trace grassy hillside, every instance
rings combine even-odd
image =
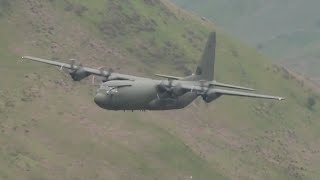
[[[307,1],[293,0],[289,1],[283,0],[271,0],[267,1],[259,0],[242,0],[244,1],[230,0],[221,1],[215,0],[211,1],[203,0],[196,1],[190,0],[172,0],[185,8],[193,10],[193,11],[211,19],[216,23],[223,27],[225,30],[241,39],[246,41],[257,47],[258,50],[274,58],[275,62],[283,62],[291,67],[299,57],[305,67],[310,67],[315,65],[308,52],[312,50],[317,52],[320,42],[320,33],[319,29],[320,23],[318,6],[320,5],[320,1],[314,0],[305,0]],[[305,69],[298,66],[293,67],[298,72],[307,74],[310,77],[320,77],[319,71],[314,73],[309,73],[309,71],[314,72],[312,68]],[[318,64],[316,68],[320,67]]]
[[[254,87],[273,94],[287,97],[288,101],[280,102],[224,97],[207,106],[200,100],[184,110],[164,112],[129,113],[106,111],[98,108],[93,102],[95,88],[90,86],[90,81],[74,82],[54,68],[34,63],[20,62],[22,54],[61,60],[67,62],[72,57],[86,65],[93,67],[108,66],[124,73],[146,76],[159,72],[175,75],[189,74],[195,67],[209,33],[215,27],[177,8],[167,1],[153,0],[96,0],[92,1],[78,0],[0,0],[0,80],[1,84],[0,93],[0,179],[176,179],[227,179],[316,179],[319,175],[320,166],[319,161],[319,96],[296,80],[283,69],[275,66],[252,49],[230,38],[222,32],[218,31],[217,80]],[[315,100],[315,104],[311,103],[310,99]]]
[[[320,59],[320,54],[317,48],[315,47],[316,48],[311,48],[303,53],[297,56],[289,57],[283,60],[283,63],[287,63],[295,72],[298,72],[303,75],[307,77],[310,77],[311,80],[318,84],[320,84],[319,71],[320,64],[319,57]]]
[[[223,27],[228,31],[249,42],[256,44],[260,44],[261,48],[265,48],[265,50],[270,55],[277,57],[282,57],[294,52],[297,49],[312,45],[315,42],[319,42],[319,29],[318,31],[319,23],[319,10],[318,12],[319,1],[311,0],[304,1],[294,0],[289,2],[285,0],[274,0],[266,1],[260,0],[256,1],[250,0],[241,1],[241,2],[235,0],[219,1],[211,1],[201,0],[196,2],[191,0],[172,0],[183,6],[212,19]],[[281,47],[281,51],[276,51],[277,48],[272,47]],[[285,44],[286,46],[280,46]]]

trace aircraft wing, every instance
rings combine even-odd
[[[60,67],[61,69],[63,68],[71,70],[75,70],[80,69],[90,75],[95,75],[104,77],[108,77],[117,80],[134,80],[132,81],[139,79],[147,79],[145,78],[122,74],[110,72],[110,71],[92,68],[86,67],[82,67],[81,65],[69,64],[55,61],[38,58],[29,56],[23,56],[22,59],[25,59],[38,62],[55,66]]]
[[[237,96],[247,97],[256,98],[271,99],[280,100],[278,101],[283,100],[286,98],[275,96],[266,95],[260,94],[250,93],[238,91],[227,90],[221,89],[213,89],[214,92],[218,94],[224,95]]]
[[[213,92],[222,95],[236,96],[245,97],[257,98],[270,99],[279,100],[283,100],[286,98],[276,96],[272,96],[268,95],[251,93],[248,92],[238,91],[229,90],[216,88],[210,88],[198,86],[188,85],[189,84],[185,84],[181,85],[182,88],[190,91],[199,92],[200,94],[204,93],[209,90],[211,92]]]

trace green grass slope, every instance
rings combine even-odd
[[[319,71],[314,71],[313,68],[319,68],[320,66],[313,60],[317,57],[310,58],[309,51],[317,51],[320,43],[320,33],[319,28],[320,24],[318,8],[320,4],[320,1],[314,0],[305,0],[307,1],[293,0],[289,1],[285,0],[271,0],[267,1],[259,0],[244,0],[240,1],[234,0],[227,0],[223,1],[215,0],[200,0],[196,1],[192,0],[171,0],[185,8],[192,10],[197,13],[209,18],[233,35],[249,43],[265,54],[273,58],[278,64],[280,60],[284,64],[300,73],[306,74],[309,77],[319,79],[320,75]],[[303,67],[298,65],[294,66],[298,58]]]
[[[93,102],[95,87],[90,86],[90,80],[74,83],[55,68],[33,63],[18,61],[21,55],[31,55],[65,61],[73,57],[89,67],[99,67],[103,65],[114,68],[123,73],[145,76],[158,72],[175,75],[189,74],[195,67],[200,56],[208,34],[214,27],[177,8],[167,1],[153,0],[96,0],[92,1],[78,0],[0,0],[0,80],[1,84],[0,93],[0,179],[176,179],[254,179],[316,179],[319,175],[320,166],[319,161],[319,96],[299,82],[283,69],[275,66],[253,50],[230,38],[222,32],[218,32],[217,71],[217,80],[251,86],[272,94],[285,96],[289,100],[280,102],[224,97],[207,106],[200,100],[183,110],[163,112],[129,113],[105,111],[97,107]],[[310,98],[316,101],[310,104]]]
[[[299,73],[305,76],[306,77],[310,77],[311,80],[318,84],[320,84],[320,80],[319,76],[320,74],[319,70],[320,64],[319,57],[320,59],[320,54],[317,47],[315,47],[307,50],[303,53],[299,55],[291,57],[289,57],[283,60],[283,63],[287,63],[294,71]]]
[[[257,1],[251,0],[238,1],[234,0],[219,1],[215,0],[211,1],[203,0],[196,1],[188,0],[172,0],[185,8],[191,9],[202,15],[212,19],[223,27],[228,31],[247,41],[256,44],[254,45],[260,44],[261,48],[270,55],[277,57],[282,57],[292,53],[296,53],[297,50],[305,48],[307,46],[311,46],[315,43],[319,43],[319,17],[319,12],[317,7],[320,5],[319,1],[313,0],[300,1],[296,0],[289,1],[283,0],[272,0],[268,1],[258,0]],[[275,47],[281,47],[281,51],[277,51]]]

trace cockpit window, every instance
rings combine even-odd
[[[116,88],[111,88],[108,92],[107,90],[107,94],[113,94],[118,93],[118,89]]]
[[[113,88],[105,84],[102,84],[100,87],[100,89],[109,90]]]
[[[107,86],[109,85],[103,84],[102,84],[99,89],[101,92],[101,90],[105,91],[106,94],[113,94],[118,93],[118,91],[117,87]]]

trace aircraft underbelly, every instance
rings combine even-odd
[[[196,99],[199,96],[195,93],[193,93],[189,92],[181,96],[173,98],[160,98],[155,99],[149,103],[148,108],[148,110],[167,110],[180,109],[184,108],[189,105],[192,101]]]
[[[138,93],[129,93],[131,94],[120,93],[110,98],[110,103],[115,109],[124,110],[145,110],[148,103],[154,98],[149,94],[145,94],[142,92]]]
[[[134,96],[132,95],[124,97],[125,96],[113,96],[110,100],[110,105],[111,109],[116,110],[166,110],[177,109],[181,109],[185,107],[191,103],[196,97],[197,96],[193,96],[187,100],[183,99],[182,97],[178,98],[167,98],[159,99],[156,94],[152,97],[154,98],[146,98],[145,94],[135,94]]]

